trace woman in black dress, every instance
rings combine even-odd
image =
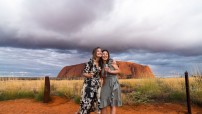
[[[100,59],[102,55],[102,51],[101,48],[98,47],[94,49],[92,53],[93,56],[91,60],[85,64],[85,67],[83,72],[84,80],[83,89],[82,87],[81,95],[80,108],[78,114],[91,114],[89,113],[98,110],[98,113],[100,113],[100,91],[101,87],[100,80],[100,74],[101,68],[100,63]]]

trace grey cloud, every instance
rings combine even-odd
[[[35,0],[31,0],[33,1],[27,1],[26,0],[25,5],[31,15],[31,19],[35,22],[36,20],[37,25],[49,30],[50,29],[55,31],[71,33],[77,31],[81,29],[85,26],[97,20],[95,19],[102,17],[102,15],[107,14],[111,9],[113,5],[113,0],[107,1],[109,0],[103,0],[101,1],[97,0],[91,1],[93,0],[84,0],[86,1],[78,0],[61,0],[57,1],[57,2],[53,0],[47,1]]]
[[[92,47],[86,47],[79,44],[81,39],[75,38],[70,35],[78,31],[82,30],[83,27],[87,26],[103,16],[104,15],[108,14],[113,7],[113,0],[107,1],[108,0],[102,1],[97,0],[93,1],[90,0],[84,1],[77,0],[73,1],[67,1],[63,0],[59,1],[39,1],[33,0],[31,1],[23,1],[22,6],[20,10],[25,10],[25,12],[20,13],[20,19],[21,25],[16,26],[15,30],[12,31],[12,28],[5,26],[4,28],[3,23],[0,31],[0,32],[5,34],[1,34],[0,39],[1,40],[0,45],[1,47],[8,46],[12,47],[31,48],[39,49],[41,48],[66,49],[70,50],[73,49],[82,50],[86,51],[86,50],[90,51]],[[8,31],[7,33],[3,32]]]
[[[132,52],[117,54],[112,54],[113,58],[118,60],[129,61],[141,64],[150,66],[151,68],[154,73],[155,74],[162,77],[164,73],[164,75],[171,75],[171,76],[175,74],[183,75],[183,74],[186,70],[190,72],[192,74],[194,73],[196,69],[195,66],[197,66],[199,72],[200,71],[201,73],[202,63],[202,57],[201,55],[197,56],[184,56],[171,53],[154,53],[143,51],[138,51],[134,52],[130,51]]]
[[[63,50],[63,51],[56,49],[28,49],[4,47],[3,49],[1,46],[0,51],[0,76],[6,76],[10,75],[21,76],[43,76],[47,74],[51,75],[52,76],[56,76],[59,72],[64,66],[77,64],[86,62],[91,58],[91,54],[86,52],[82,53],[75,50]],[[154,73],[158,76],[163,76],[162,74],[168,74],[172,75],[176,73],[181,73],[182,75],[184,71],[187,70],[190,72],[195,72],[195,66],[199,64],[199,71],[202,65],[202,61],[201,63],[202,56],[182,56],[174,54],[164,53],[153,53],[145,51],[146,50],[141,51],[137,50],[136,52],[131,52],[133,51],[122,53],[111,53],[111,57],[116,60],[129,61],[145,65],[149,65]]]
[[[17,76],[21,75],[26,76],[40,76],[48,74],[52,76],[56,76],[63,67],[68,65],[79,64],[88,61],[91,56],[92,55],[85,55],[85,57],[83,53],[74,53],[76,52],[70,50],[65,52],[68,52],[66,53],[62,53],[58,52],[54,49],[46,49],[42,50],[36,49],[28,49],[14,48],[6,47],[8,48],[2,47],[0,49],[0,76],[9,76],[13,75]],[[23,73],[26,72],[28,73]]]
[[[110,1],[99,1],[97,0],[93,1],[89,0],[84,2],[79,0],[69,1],[62,0],[60,1],[46,1],[32,0],[30,1],[22,0],[20,8],[18,12],[19,16],[12,20],[8,21],[5,21],[7,19],[5,15],[10,15],[5,13],[2,23],[0,21],[0,47],[16,47],[33,49],[40,49],[45,48],[63,50],[76,50],[79,52],[89,53],[95,47],[99,46],[107,49],[116,54],[130,51],[131,50],[144,50],[155,53],[172,53],[184,56],[197,56],[202,54],[201,33],[201,6],[200,8],[201,1],[194,2],[186,1],[182,2],[176,1],[149,1],[149,5],[144,3],[130,0],[128,2],[116,0]],[[4,20],[7,24],[2,24]]]

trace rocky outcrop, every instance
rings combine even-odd
[[[117,62],[117,63],[121,71],[120,75],[119,73],[119,78],[125,78],[123,79],[128,78],[153,78],[155,77],[152,72],[149,66],[146,66],[130,62],[118,61]],[[65,66],[59,73],[57,77],[60,78],[78,78],[82,76],[83,68],[84,70],[85,63],[80,64],[68,66]]]
[[[155,77],[152,72],[149,66],[146,66],[130,62],[117,61],[117,63],[119,67],[121,70],[121,72],[119,76],[121,78],[153,78]]]

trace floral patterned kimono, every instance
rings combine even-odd
[[[99,114],[100,110],[100,93],[101,89],[100,78],[100,73],[101,69],[99,66],[98,69],[91,58],[90,61],[87,63],[86,63],[83,73],[94,73],[93,77],[91,78],[86,78],[85,76],[83,87],[81,93],[80,110],[79,109],[80,114],[89,114],[89,113],[97,110]]]

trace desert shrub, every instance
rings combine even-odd
[[[21,91],[23,90],[19,91],[14,90],[12,91],[1,91],[0,94],[0,101],[5,100],[17,99],[22,98],[34,98],[34,93],[31,91]]]
[[[76,95],[75,97],[74,95],[74,102],[78,104],[80,103],[81,96]]]
[[[40,87],[40,88],[35,94],[35,98],[34,96],[35,100],[39,101],[43,101],[44,97],[44,86]]]
[[[124,104],[134,105],[137,104],[146,103],[150,101],[150,95],[145,94],[141,92],[134,92],[130,93],[126,95],[124,100]]]

